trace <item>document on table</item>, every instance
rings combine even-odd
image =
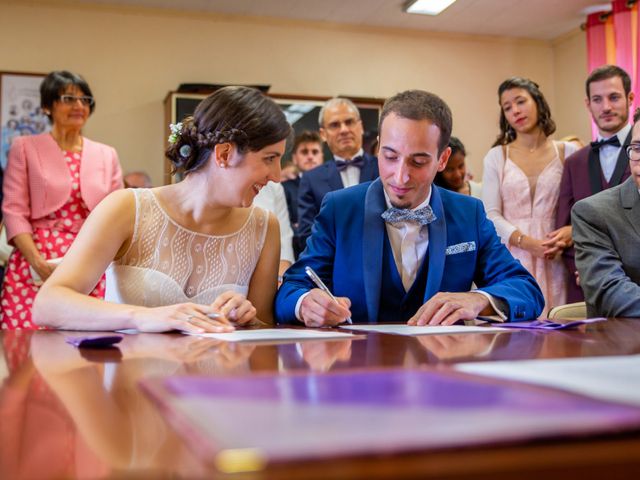
[[[464,363],[454,366],[458,370],[469,373],[518,381],[562,389],[600,399],[640,406],[640,355],[616,356],[535,360],[503,361],[477,363]]]
[[[367,324],[363,325],[348,325],[342,326],[339,328],[357,331],[361,331],[410,336],[448,334],[471,333],[489,333],[504,332],[507,330],[497,327],[475,326],[458,325],[446,326],[411,326],[404,324]]]
[[[355,339],[354,335],[333,330],[288,329],[284,328],[280,329],[266,329],[238,330],[226,333],[210,333],[194,334],[188,333],[191,335],[208,338],[214,338],[220,340],[232,342],[278,341],[287,340],[294,340],[333,339]]]

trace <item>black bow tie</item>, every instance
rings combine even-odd
[[[590,144],[592,149],[597,150],[606,145],[610,145],[618,147],[622,146],[621,145],[619,139],[617,135],[614,135],[614,136],[610,138],[592,142]]]
[[[436,217],[432,210],[431,206],[428,205],[417,210],[400,209],[395,207],[391,207],[381,214],[384,221],[392,224],[409,222],[413,222],[423,226],[428,224],[436,220]]]
[[[349,166],[354,166],[360,168],[364,167],[365,161],[364,156],[358,156],[349,161],[342,160],[338,159],[335,160],[336,166],[339,172],[343,171]]]

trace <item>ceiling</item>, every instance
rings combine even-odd
[[[257,16],[348,24],[352,25],[412,29],[416,30],[528,38],[542,40],[551,40],[575,29],[586,20],[582,9],[595,5],[611,3],[606,1],[582,0],[458,0],[438,16],[434,17],[407,14],[402,11],[403,0],[75,0],[79,3],[121,5],[202,12]]]

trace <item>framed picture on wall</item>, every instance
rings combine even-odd
[[[269,95],[282,109],[287,119],[292,126],[296,135],[305,130],[318,131],[318,118],[321,107],[330,97],[292,95],[274,93]],[[379,115],[385,99],[368,98],[345,96],[353,101],[360,111],[364,131],[363,148],[370,153],[377,139],[377,133]],[[180,121],[185,117],[192,114],[199,102],[208,95],[201,93],[169,92],[165,100],[165,124],[176,123]],[[181,180],[180,175],[171,175],[171,167],[169,161],[165,159],[165,183],[174,183]],[[325,159],[332,158],[328,148],[324,144],[324,151]],[[282,162],[287,162],[290,157],[290,152],[286,152]]]
[[[317,131],[319,127],[319,114],[322,106],[329,97],[304,97],[280,94],[271,94],[274,101],[280,105],[287,119],[292,126],[296,136],[305,130]],[[379,115],[384,103],[384,99],[376,99],[342,96],[351,99],[359,110],[363,126],[363,147],[366,153],[372,153],[374,147],[373,142],[377,140]],[[333,158],[327,146],[323,144],[325,159]],[[285,163],[290,157],[290,152],[287,152],[284,159]]]
[[[39,87],[46,74],[14,72],[0,72],[0,141],[1,145],[0,156],[0,165],[2,169],[6,168],[8,154],[12,141],[16,136],[42,133],[50,129],[49,121],[42,111],[40,105],[40,98]]]

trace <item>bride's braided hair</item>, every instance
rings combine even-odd
[[[182,123],[182,127],[170,137],[171,142],[165,154],[172,163],[174,172],[190,173],[205,165],[214,149],[215,145],[223,143],[233,143],[241,154],[247,151],[256,151],[287,138],[290,134],[291,128],[279,106],[256,89],[245,87],[225,87],[218,90],[202,101],[197,107],[192,117],[187,117]]]

